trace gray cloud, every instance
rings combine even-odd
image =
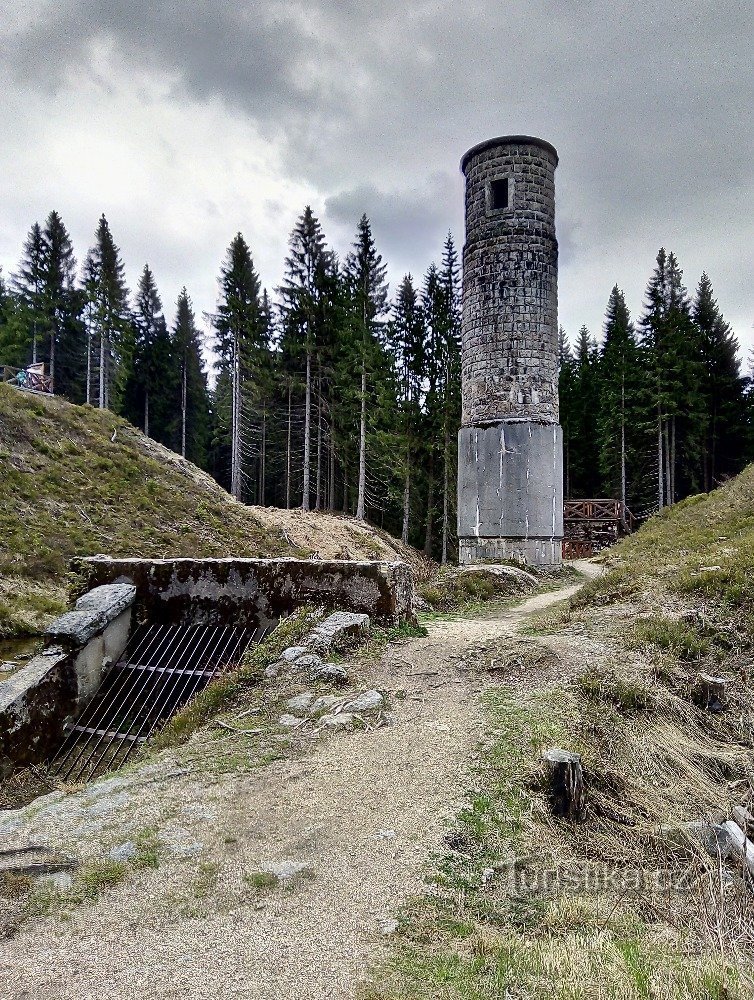
[[[576,5],[570,0],[476,0],[463,6],[444,0],[407,5],[391,0],[371,6],[336,2],[251,2],[233,6],[193,0],[170,4],[40,0],[39,15],[5,34],[4,58],[18,86],[75,95],[77,77],[93,72],[95,49],[108,44],[123,63],[169,79],[172,102],[218,100],[281,151],[281,168],[290,179],[318,190],[334,238],[343,242],[363,210],[368,212],[392,269],[421,272],[438,252],[449,225],[461,243],[458,161],[463,150],[485,136],[509,132],[543,134],[559,148],[558,196],[561,251],[561,313],[571,327],[584,320],[596,328],[612,283],[625,285],[635,309],[659,244],[677,249],[691,286],[703,266],[710,270],[721,305],[747,337],[753,316],[750,205],[753,197],[751,111],[753,101],[749,46],[753,15],[749,3],[692,0],[681,8],[659,0],[584,0]],[[228,219],[229,234],[241,223]],[[223,143],[217,133],[206,141]]]

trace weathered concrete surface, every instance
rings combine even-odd
[[[73,655],[69,652],[58,650],[45,652],[35,657],[14,676],[0,684],[0,760],[6,758],[18,765],[37,763],[45,759],[62,740],[64,719],[76,711],[77,688],[73,666]]]
[[[79,576],[81,592],[107,583],[129,583],[136,587],[136,613],[139,620],[180,624],[243,624],[251,627],[270,623],[303,604],[314,604],[330,609],[367,613],[381,621],[402,621],[413,616],[413,577],[409,566],[403,562],[278,559],[116,559],[93,557],[72,561],[72,568]]]
[[[563,528],[562,431],[558,424],[527,421],[506,421],[492,426],[462,428],[459,434],[458,503],[459,561],[463,563],[492,559],[514,559],[526,564],[547,564],[560,562],[561,543]]]
[[[53,622],[45,634],[47,648],[14,676],[0,684],[0,759],[6,757],[15,764],[39,763],[47,758],[61,742],[65,718],[78,715],[95,694],[108,667],[120,657],[127,644],[131,623],[131,608],[137,592],[132,585],[100,586],[79,598],[74,609]]]
[[[111,665],[117,661],[125,650],[130,632],[132,612],[130,606],[108,624],[101,634],[93,636],[83,647],[75,658],[74,669],[77,681],[79,711],[89,702],[96,692],[105,674]]]
[[[558,248],[555,230],[554,175],[558,160],[555,148],[541,139],[511,135],[479,144],[463,156],[462,167],[466,182],[466,235],[463,270],[462,374],[462,428],[459,437],[458,524],[460,562],[511,557],[527,564],[560,563],[562,556],[562,437],[558,424],[557,275]]]
[[[76,602],[74,609],[64,614],[53,622],[45,632],[45,640],[48,645],[58,644],[70,649],[81,648],[93,637],[101,634],[109,624],[118,618],[133,605],[136,595],[136,589],[131,585],[120,583],[95,587],[82,595]]]

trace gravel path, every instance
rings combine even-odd
[[[483,727],[478,694],[489,680],[464,669],[462,662],[469,645],[511,635],[523,617],[565,597],[573,588],[537,596],[500,615],[433,623],[428,637],[389,647],[381,662],[363,668],[364,682],[390,693],[395,723],[373,731],[332,736],[297,761],[277,762],[252,773],[213,775],[179,774],[169,759],[126,778],[120,776],[73,795],[48,799],[0,819],[0,843],[43,843],[70,853],[99,856],[143,830],[153,830],[170,850],[156,869],[148,869],[72,910],[66,920],[56,915],[29,921],[15,938],[0,943],[0,1000],[169,1000],[350,998],[378,952],[403,899],[422,889],[422,872],[472,781],[468,770]],[[285,861],[293,861],[307,869],[287,887],[261,885],[260,870]]]

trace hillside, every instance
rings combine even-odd
[[[36,633],[50,617],[60,612],[66,603],[66,572],[70,556],[103,553],[115,556],[303,556],[405,559],[421,572],[425,562],[420,555],[383,532],[340,515],[248,507],[237,502],[200,469],[150,439],[112,413],[85,406],[74,406],[60,399],[26,394],[0,383],[0,638]]]

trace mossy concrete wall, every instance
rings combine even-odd
[[[312,604],[328,609],[361,612],[378,621],[399,622],[413,617],[413,580],[410,567],[403,562],[281,559],[116,559],[92,557],[72,561],[80,592],[103,584],[130,583],[136,588],[136,614],[138,620],[166,624],[234,624],[251,627],[272,623],[301,605]]]

